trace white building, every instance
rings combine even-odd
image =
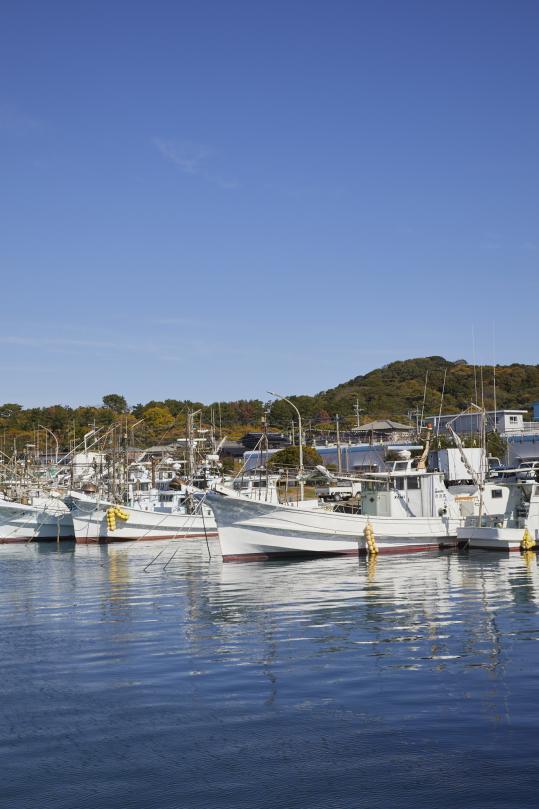
[[[528,460],[539,460],[539,403],[535,401],[533,405],[534,421],[525,421],[528,410],[509,410],[487,411],[487,431],[497,431],[507,442],[507,457],[501,460],[512,466]],[[434,416],[424,419],[424,424],[432,423],[434,435],[447,432],[447,423],[451,421],[454,430],[461,436],[479,433],[480,429],[481,413]]]
[[[539,423],[524,421],[528,410],[498,410],[496,411],[486,411],[487,422],[486,426],[487,432],[495,431],[504,436],[515,434],[521,434],[529,424],[534,424],[539,432]],[[452,422],[453,429],[460,435],[467,435],[481,432],[481,412],[476,413],[468,413],[430,416],[423,420],[423,425],[432,424],[434,435],[447,432],[447,422]]]

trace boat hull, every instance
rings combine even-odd
[[[521,543],[524,538],[524,528],[485,527],[466,526],[458,530],[458,539],[459,545],[468,547],[472,549],[480,549],[506,552],[511,551],[521,551]],[[539,545],[539,530],[529,532],[532,540]]]
[[[211,516],[195,514],[167,513],[143,510],[122,506],[122,510],[129,516],[127,520],[116,519],[116,526],[114,530],[110,530],[107,519],[107,511],[113,504],[80,501],[73,497],[70,499],[76,544],[87,544],[138,541],[168,540],[211,537],[218,536],[215,521]]]
[[[74,527],[70,513],[62,509],[58,501],[54,501],[48,506],[34,506],[15,502],[1,501],[0,506],[0,544],[22,543],[32,541],[47,541],[70,540],[74,539]]]
[[[373,528],[378,553],[393,553],[414,552],[443,547],[455,547],[457,542],[457,528],[462,524],[461,520],[446,518],[419,518],[399,519],[334,513],[323,509],[307,510],[248,501],[244,498],[228,498],[216,493],[208,493],[207,500],[215,513],[223,559],[229,561],[289,556],[311,556],[368,553],[364,532],[368,523]]]

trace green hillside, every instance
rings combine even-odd
[[[332,423],[336,413],[340,415],[343,428],[356,424],[355,407],[359,408],[359,417],[361,424],[381,416],[404,422],[410,413],[418,410],[428,416],[439,412],[445,382],[442,413],[458,412],[468,406],[471,401],[484,402],[488,410],[494,408],[494,376],[492,367],[475,368],[463,360],[454,362],[435,356],[394,362],[312,396],[290,395],[302,414],[306,428]],[[131,440],[142,446],[167,441],[185,434],[187,412],[197,410],[201,422],[207,425],[212,423],[230,437],[238,437],[248,429],[259,429],[262,416],[269,404],[257,399],[205,404],[184,399],[153,400],[132,406],[119,394],[110,394],[104,397],[102,406],[86,406],[74,408],[60,404],[38,408],[25,408],[15,403],[0,404],[0,452],[9,455],[15,447],[19,451],[29,444],[36,445],[38,425],[53,431],[64,448],[75,438],[78,442],[90,426],[110,425],[121,417]],[[530,408],[533,401],[539,400],[539,365],[515,364],[496,367],[496,404],[498,408]],[[271,428],[284,429],[289,427],[293,414],[290,406],[280,400],[271,403],[269,423]],[[130,427],[138,422],[136,434],[131,434]]]
[[[443,395],[443,413],[457,412],[465,408],[473,401],[479,404],[483,401],[487,409],[494,409],[494,372],[492,367],[475,367],[462,360],[452,362],[437,356],[394,362],[348,381],[314,396],[299,396],[291,397],[306,418],[321,421],[332,418],[336,413],[350,420],[354,418],[354,406],[359,406],[361,423],[380,417],[390,417],[397,420],[406,419],[407,415],[417,409],[422,410],[425,395],[424,415],[433,415],[439,412],[445,380],[445,391]],[[496,367],[496,408],[530,408],[532,402],[539,399],[539,365],[514,364]],[[290,418],[290,408],[277,402],[272,408],[273,419]]]

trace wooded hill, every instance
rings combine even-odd
[[[382,417],[408,422],[409,414],[418,410],[427,416],[439,413],[443,393],[443,413],[458,412],[468,406],[471,401],[484,402],[487,409],[494,409],[494,376],[492,367],[475,367],[462,360],[452,362],[437,356],[394,362],[313,396],[289,395],[300,411],[307,427],[329,427],[338,412],[343,428],[356,424],[355,407],[359,408],[361,424]],[[129,406],[124,397],[118,394],[103,396],[103,405],[72,408],[64,405],[26,409],[15,403],[0,404],[0,450],[9,455],[15,443],[19,451],[35,440],[35,431],[39,425],[51,429],[58,437],[62,447],[67,447],[75,435],[78,441],[94,422],[98,426],[111,424],[121,416],[128,427],[141,419],[143,423],[137,426],[133,441],[142,446],[169,441],[184,435],[188,410],[201,410],[200,418],[205,425],[212,423],[230,437],[238,437],[249,429],[260,429],[260,421],[269,404],[257,399],[205,404],[184,399],[170,399]],[[512,364],[496,367],[496,408],[517,408],[530,409],[531,403],[539,399],[539,365]],[[268,420],[270,428],[287,429],[294,414],[290,406],[281,401],[272,402]]]
[[[379,416],[390,417],[404,416],[418,407],[422,410],[425,391],[425,415],[438,414],[443,397],[443,413],[459,412],[473,402],[480,405],[483,401],[486,409],[509,409],[514,408],[531,409],[532,402],[539,400],[539,365],[512,364],[505,366],[496,366],[495,375],[492,366],[474,366],[461,359],[453,362],[437,356],[394,362],[344,383],[315,397],[324,401],[327,409],[332,410],[341,407],[344,414],[345,402],[358,397],[359,405],[369,417]]]

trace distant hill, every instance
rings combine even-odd
[[[425,416],[439,413],[445,381],[442,413],[458,412],[475,400],[479,405],[483,399],[488,410],[494,407],[493,367],[474,367],[463,360],[452,362],[437,356],[394,362],[312,396],[297,395],[289,397],[300,410],[306,428],[332,422],[338,412],[343,427],[352,426],[356,423],[355,409],[357,405],[361,424],[382,416],[404,422],[412,411],[422,410],[426,381]],[[74,438],[79,442],[91,424],[106,427],[123,418],[125,435],[138,422],[136,435],[130,435],[130,440],[146,446],[185,435],[187,412],[200,411],[204,424],[213,423],[219,433],[219,426],[230,437],[238,437],[248,430],[259,430],[266,404],[258,399],[205,404],[184,399],[170,399],[129,406],[121,394],[107,394],[101,406],[85,406],[74,408],[60,404],[39,408],[26,409],[15,403],[0,404],[0,452],[5,458],[16,446],[19,451],[27,445],[34,446],[38,437],[40,449],[48,438],[36,434],[39,424],[53,431],[65,449]],[[498,408],[531,408],[532,401],[539,401],[539,365],[514,364],[496,367],[496,403]],[[271,428],[288,429],[294,413],[288,404],[279,400],[272,403],[269,423]]]
[[[305,418],[318,420],[331,419],[336,413],[351,420],[357,402],[362,423],[378,417],[404,418],[411,412],[422,408],[426,384],[425,416],[439,413],[445,379],[445,391],[443,395],[443,413],[458,412],[474,401],[480,405],[483,400],[487,409],[494,409],[494,374],[492,366],[475,367],[464,360],[450,361],[438,355],[393,362],[310,397],[300,396],[290,397],[300,409]],[[539,400],[539,365],[514,364],[496,367],[496,405],[498,409],[509,408],[530,409],[532,402]],[[284,406],[280,403],[273,406],[272,416],[280,415]],[[286,415],[290,421],[290,408]]]

